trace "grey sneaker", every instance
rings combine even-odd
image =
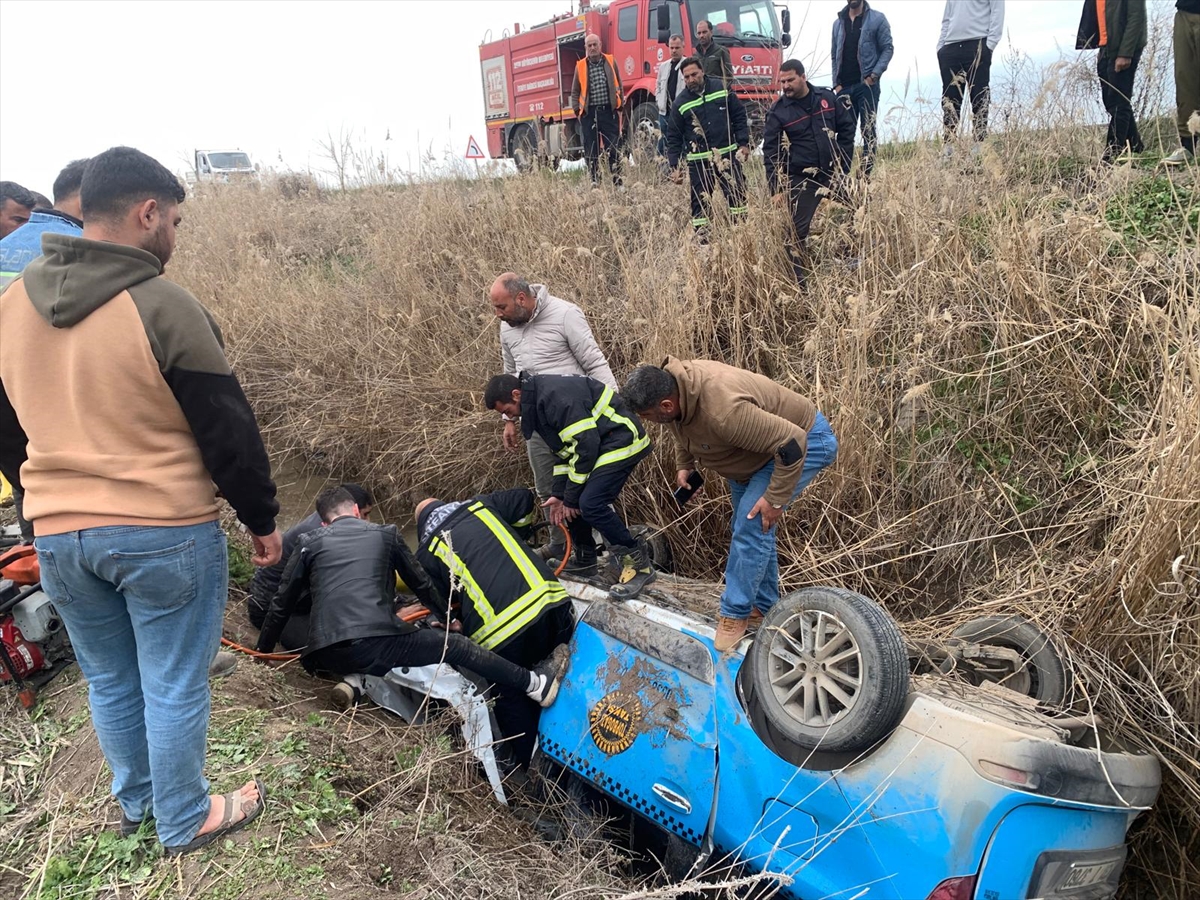
[[[1194,158],[1184,147],[1179,147],[1168,156],[1161,160],[1162,165],[1169,166],[1179,166],[1188,164],[1192,162]]]
[[[363,696],[363,692],[359,684],[346,679],[334,686],[330,693],[330,701],[333,707],[342,712],[346,712],[361,703]]]
[[[217,678],[226,677],[232,674],[236,669],[238,665],[238,659],[236,655],[232,653],[223,651],[219,651],[212,660],[208,668],[208,674],[210,678]]]

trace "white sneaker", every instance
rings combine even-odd
[[[1161,160],[1162,165],[1169,166],[1177,166],[1189,164],[1193,159],[1192,155],[1183,147],[1179,147],[1168,156]]]

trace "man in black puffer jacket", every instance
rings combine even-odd
[[[856,122],[848,94],[836,95],[828,89],[809,85],[801,62],[792,58],[781,65],[782,96],[769,111],[765,123],[763,153],[768,185],[778,204],[788,203],[792,214],[795,244],[792,251],[794,272],[798,283],[804,283],[803,256],[804,246],[814,214],[835,173],[848,170],[853,151]],[[782,138],[787,135],[788,149],[784,149]]]

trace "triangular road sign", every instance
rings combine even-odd
[[[470,136],[465,156],[466,159],[484,159],[485,156],[475,138]]]

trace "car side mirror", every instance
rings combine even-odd
[[[780,21],[784,39],[790,42],[790,11],[787,7],[783,7],[781,11]]]
[[[791,45],[792,39],[790,34],[786,31],[782,33],[780,40],[781,47],[786,49]]]
[[[667,4],[669,0],[663,0],[656,9],[657,42],[661,44],[665,44],[669,43],[670,28],[670,10]]]

